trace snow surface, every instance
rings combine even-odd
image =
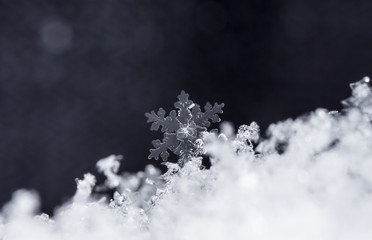
[[[38,212],[39,200],[35,192],[24,190],[15,192],[12,200],[3,207],[0,217],[0,239],[11,240],[38,239],[42,240],[83,239],[129,239],[138,240],[157,239],[161,240],[204,239],[294,239],[298,240],[313,239],[335,240],[352,239],[364,240],[372,238],[372,95],[368,77],[351,85],[352,96],[344,101],[345,109],[340,112],[319,109],[293,120],[289,119],[270,126],[267,138],[260,140],[256,149],[252,150],[251,140],[257,140],[258,127],[255,123],[240,128],[240,135],[236,136],[230,124],[221,124],[221,136],[211,133],[203,136],[203,145],[212,162],[211,169],[202,168],[200,158],[191,159],[181,169],[177,164],[167,163],[169,171],[163,175],[150,164],[142,173],[117,175],[120,156],[111,156],[98,162],[97,167],[108,179],[104,187],[116,189],[113,199],[109,200],[92,194],[95,184],[95,177],[87,173],[82,180],[77,180],[77,191],[73,198],[58,209],[52,218]],[[241,133],[245,128],[250,131],[248,135]]]

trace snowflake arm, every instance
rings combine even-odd
[[[221,121],[218,115],[219,114],[223,113],[222,107],[223,109],[224,105],[222,102],[221,104],[215,103],[213,107],[212,106],[210,103],[207,103],[204,108],[206,112],[202,113],[201,111],[199,106],[199,108],[195,110],[193,115],[194,117],[194,121],[196,124],[197,125],[201,127],[209,127],[211,124],[211,122],[214,123]]]
[[[178,109],[178,114],[177,119],[181,124],[186,125],[189,123],[192,118],[192,114],[191,113],[190,108],[194,105],[192,101],[187,98],[189,98],[189,94],[185,93],[185,91],[181,91],[180,95],[178,95],[178,97],[179,101],[175,102],[174,106]]]
[[[194,105],[191,109],[192,117],[193,119],[197,119],[200,115],[202,112],[200,111],[202,111],[199,105],[198,104],[194,104]]]
[[[174,150],[174,153],[180,156],[178,163],[182,168],[184,164],[184,163],[188,161],[188,159],[195,155],[195,146],[194,142],[190,140],[185,140],[187,141],[180,142],[179,146]]]
[[[157,160],[159,159],[159,155],[163,160],[163,161],[167,161],[167,160],[169,156],[168,149],[172,151],[173,151],[178,147],[179,143],[175,134],[167,133],[167,131],[164,135],[163,141],[158,140],[160,139],[155,140],[152,142],[154,147],[154,149],[150,149],[150,154],[148,157],[149,159],[154,158]]]
[[[162,108],[160,108],[156,114],[154,111],[149,112],[151,113],[147,113],[144,115],[148,118],[147,123],[152,123],[150,129],[153,131],[157,131],[161,126],[161,131],[164,132],[175,132],[179,127],[179,123],[176,117],[177,115],[176,111],[174,109],[170,112],[168,117],[165,117],[166,111]]]

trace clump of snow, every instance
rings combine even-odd
[[[371,82],[369,77],[364,77],[363,79],[357,82],[350,84],[351,90],[352,88],[352,96],[341,103],[343,103],[345,107],[355,107],[359,109],[371,120],[372,120],[372,91],[370,87],[369,86],[370,82]]]
[[[75,195],[74,197],[74,201],[77,202],[85,202],[89,198],[96,183],[96,179],[95,178],[92,174],[88,173],[84,175],[84,179],[82,180],[76,179],[77,186],[77,190]]]
[[[106,179],[105,185],[110,188],[114,188],[119,186],[120,182],[120,178],[117,174],[120,166],[120,162],[119,162],[122,158],[122,156],[110,155],[109,157],[99,160],[96,165],[97,167],[98,172],[102,173],[106,176],[107,180]]]
[[[39,200],[35,193],[24,190],[16,192],[11,202],[4,206],[0,216],[0,239],[9,240],[40,239],[44,240],[80,239],[125,239],[142,240],[157,239],[161,240],[188,239],[294,239],[298,240],[317,239],[332,240],[371,239],[372,233],[372,127],[371,119],[372,96],[368,78],[352,85],[352,97],[344,101],[345,111],[334,113],[321,108],[301,117],[273,124],[268,129],[268,138],[259,140],[259,126],[255,123],[241,126],[236,134],[230,123],[221,123],[221,134],[204,132],[198,140],[200,150],[209,156],[212,165],[209,170],[204,168],[200,157],[192,157],[182,165],[167,162],[168,171],[163,175],[150,164],[142,173],[118,175],[119,156],[111,156],[98,162],[97,167],[107,178],[106,187],[117,189],[112,199],[100,198],[94,194],[95,177],[87,173],[82,180],[77,180],[77,192],[70,202],[59,208],[52,218],[45,214],[37,215]],[[257,142],[258,146],[254,148],[252,142]]]

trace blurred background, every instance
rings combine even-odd
[[[222,119],[238,125],[255,121],[260,125],[263,133],[270,123],[297,116],[319,107],[339,110],[341,100],[349,96],[349,83],[372,73],[372,2],[367,0],[354,1],[340,0],[305,1],[247,0],[226,1],[208,0],[70,0],[50,1],[34,0],[0,0],[0,205],[9,200],[12,192],[20,188],[35,189],[41,194],[43,211],[50,212],[75,192],[75,177],[81,178],[85,172],[95,173],[95,161],[112,154],[123,154],[121,171],[135,172],[143,169],[146,164],[160,165],[160,161],[147,160],[152,139],[161,137],[160,133],[150,131],[144,113],[162,107],[170,111],[181,89],[187,91],[194,102],[204,105],[206,101],[226,103]]]

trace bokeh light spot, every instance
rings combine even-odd
[[[48,20],[43,23],[41,27],[40,37],[41,39],[42,45],[46,51],[56,54],[61,53],[71,48],[72,44],[73,36],[73,32],[71,26],[61,21],[57,20]]]

